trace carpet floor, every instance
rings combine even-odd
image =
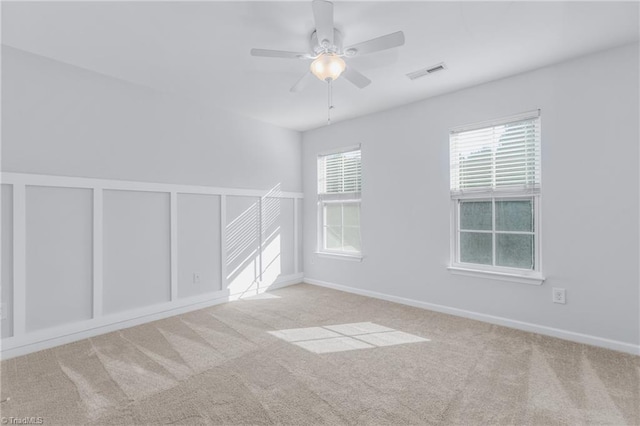
[[[41,417],[44,425],[135,424],[193,424],[392,425],[455,424],[459,425],[512,424],[525,425],[640,424],[640,357],[309,285],[299,284],[247,299],[211,307],[1,362],[1,399],[1,417],[10,418]]]

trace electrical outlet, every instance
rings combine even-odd
[[[7,307],[6,303],[1,303],[0,306],[0,319],[3,320],[7,319]]]
[[[565,304],[566,304],[566,290],[563,288],[552,288],[552,299],[554,303]]]
[[[200,273],[196,272],[194,272],[193,275],[193,283],[195,284],[199,284],[201,282],[201,278]]]

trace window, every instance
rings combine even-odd
[[[361,253],[360,219],[361,185],[361,153],[360,148],[352,148],[348,150],[318,156],[318,189],[319,243],[318,251],[324,253],[355,257],[359,257]]]
[[[496,274],[503,276],[532,278],[535,283],[541,283],[540,264],[539,234],[540,174],[540,117],[537,111],[507,119],[454,130],[450,134],[450,159],[452,214],[452,270]]]

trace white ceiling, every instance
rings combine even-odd
[[[326,124],[327,84],[316,80],[301,93],[292,94],[288,90],[308,68],[308,61],[250,57],[249,52],[252,47],[306,52],[310,33],[314,28],[310,1],[286,2],[42,2],[2,3],[2,43],[10,46],[135,83],[186,96],[284,127],[305,130]],[[368,88],[358,89],[343,79],[334,83],[334,121],[365,114],[511,75],[574,57],[639,40],[639,3],[632,2],[336,2],[335,6],[335,23],[348,45],[400,30],[404,31],[407,43],[400,48],[347,60],[352,65],[374,81]],[[446,62],[447,70],[411,82],[404,74],[441,62]]]

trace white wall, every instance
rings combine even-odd
[[[346,286],[357,291],[370,291],[568,331],[606,339],[633,345],[640,344],[639,277],[639,104],[638,45],[626,46],[376,114],[303,133],[303,154],[305,278]],[[542,268],[547,280],[542,286],[537,286],[455,275],[448,273],[450,238],[449,157],[448,130],[452,127],[506,116],[541,108],[542,138]],[[362,232],[364,259],[361,263],[319,258],[316,254],[316,157],[320,151],[362,143],[363,178],[362,201]],[[551,303],[551,287],[567,288],[567,305]]]
[[[299,257],[302,233],[294,231],[302,219],[292,215],[301,191],[301,134],[227,112],[210,110],[186,100],[4,46],[2,53],[2,301],[8,318],[2,321],[2,357],[12,356],[174,313],[179,310],[263,291],[270,286],[301,281],[301,266],[289,260]],[[234,262],[255,265],[251,273],[233,277],[225,254],[230,243],[226,224],[236,221],[244,210],[235,211],[234,199],[250,199],[254,207],[253,250],[239,253]],[[286,212],[271,208],[274,199],[291,207]],[[200,272],[201,282],[193,283],[193,272]],[[242,229],[237,236],[244,243],[247,237]],[[266,210],[276,215],[264,222]],[[270,240],[259,238],[269,232]]]
[[[187,100],[2,45],[2,171],[16,172],[214,186],[238,188],[269,189],[279,185],[282,191],[301,191],[300,133],[220,110],[211,110]]]

